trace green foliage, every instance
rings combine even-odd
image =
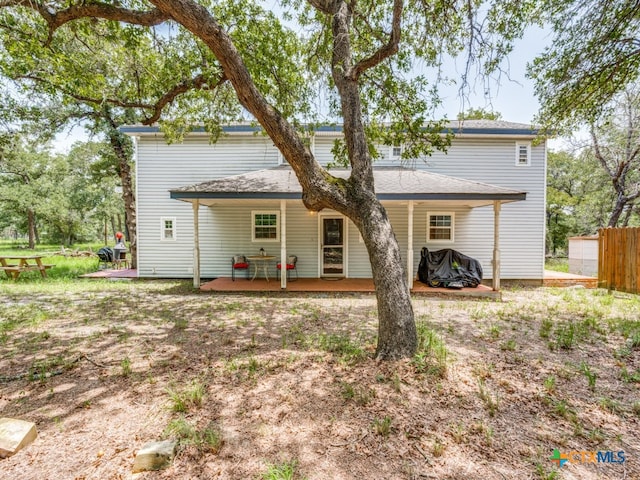
[[[43,255],[43,263],[56,265],[52,268],[47,270],[47,277],[43,279],[38,271],[23,272],[17,280],[10,280],[4,273],[0,271],[0,285],[30,285],[37,284],[41,286],[47,285],[52,287],[60,283],[75,283],[80,275],[97,271],[98,267],[98,256],[67,256],[54,254],[50,252],[56,252],[60,249],[59,245],[40,244],[35,250],[26,250],[22,248],[17,248],[14,244],[0,241],[0,255],[12,255],[39,254]],[[78,244],[73,246],[72,250],[87,251],[97,251],[100,245],[92,244]],[[99,286],[102,282],[97,279],[95,286]]]
[[[424,322],[417,322],[418,346],[416,353],[413,358],[413,363],[418,371],[441,378],[445,378],[447,374],[449,352],[440,336]]]
[[[199,408],[202,404],[206,391],[206,385],[201,381],[197,379],[185,387],[179,388],[174,385],[167,386],[166,391],[170,400],[170,409],[174,412],[186,413],[192,408]]]
[[[122,376],[127,377],[132,373],[131,360],[127,357],[126,357],[120,362]]]
[[[537,95],[543,106],[538,120],[556,130],[560,127],[572,127],[599,117],[611,99],[631,83],[638,79],[640,72],[640,57],[635,49],[638,36],[637,25],[640,15],[635,3],[618,0],[603,2],[596,0],[578,1],[570,0],[538,2],[552,25],[554,34],[551,44],[536,59],[530,67],[529,74],[535,79]]]
[[[355,385],[345,382],[341,382],[341,391],[342,397],[346,400],[351,400],[355,401],[358,405],[363,406],[369,404],[376,395],[375,390],[366,387]]]
[[[121,203],[114,192],[115,182],[112,177],[93,177],[92,168],[102,158],[103,144],[90,142],[76,145],[67,155],[53,154],[45,148],[36,148],[34,138],[15,136],[9,147],[0,153],[0,211],[11,212],[0,227],[9,227],[15,231],[24,234],[29,233],[29,222],[39,233],[41,238],[61,244],[69,245],[78,241],[96,239],[105,218],[119,211]]]
[[[593,156],[586,151],[576,154],[564,151],[556,152],[550,151],[548,155],[547,186],[547,204],[546,208],[547,224],[546,251],[554,255],[567,253],[568,237],[579,235],[591,235],[607,223],[613,203],[610,185],[603,169]]]
[[[495,112],[482,108],[469,108],[466,112],[462,112],[457,115],[457,120],[478,120],[482,119],[495,120],[501,120],[502,116],[500,112]]]
[[[222,432],[218,425],[212,422],[203,429],[199,430],[191,423],[183,417],[171,420],[164,432],[164,436],[176,438],[181,446],[194,446],[199,450],[205,452],[217,453],[222,446],[223,442]]]
[[[483,401],[488,412],[491,417],[495,416],[496,412],[498,411],[499,405],[499,398],[497,394],[493,394],[487,387],[484,378],[478,378],[478,390],[480,399]]]
[[[579,367],[579,371],[584,374],[588,381],[588,385],[591,390],[595,390],[595,387],[597,378],[597,374],[593,371],[589,365],[582,361]]]
[[[390,416],[386,416],[381,419],[376,417],[373,422],[373,427],[376,434],[383,437],[388,437],[391,432],[392,424],[392,420]]]
[[[322,350],[336,354],[345,362],[349,364],[353,364],[363,360],[368,356],[361,346],[346,335],[340,334],[321,334],[317,339],[319,346]]]
[[[267,471],[262,474],[261,478],[264,480],[304,480],[304,478],[297,474],[296,470],[298,462],[295,460],[269,465]]]

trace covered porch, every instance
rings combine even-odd
[[[331,280],[320,278],[301,278],[295,281],[289,281],[286,288],[288,292],[322,293],[326,292],[349,293],[375,293],[373,279],[363,279],[343,278],[335,280]],[[265,279],[248,280],[239,278],[234,281],[226,276],[203,283],[200,287],[201,291],[223,292],[227,293],[234,292],[276,292],[282,290],[279,281],[273,280],[267,282]],[[411,294],[432,296],[458,296],[495,299],[500,299],[500,293],[485,285],[480,285],[476,288],[451,289],[445,288],[434,288],[415,280],[411,289]]]
[[[493,239],[484,242],[487,248],[492,247],[491,266],[492,290],[497,293],[500,289],[500,211],[504,203],[526,200],[526,193],[498,186],[406,168],[376,168],[374,173],[377,197],[385,206],[392,205],[403,220],[400,229],[393,227],[396,232],[402,231],[406,239],[402,254],[405,267],[407,285],[415,292],[421,289],[414,284],[417,272],[416,254],[419,262],[420,247],[425,242],[420,235],[414,241],[414,209],[425,208],[425,205],[470,209],[481,207],[490,207],[493,213]],[[193,273],[194,287],[199,288],[201,275],[199,211],[201,206],[214,209],[246,202],[268,202],[279,205],[279,235],[277,252],[280,258],[286,258],[290,247],[294,254],[301,244],[289,245],[287,237],[287,208],[302,208],[302,188],[290,167],[283,166],[214,180],[171,190],[171,198],[190,203],[193,211]],[[309,284],[310,291],[335,291],[338,281],[360,281],[365,284],[369,275],[363,272],[351,279],[345,268],[343,277],[336,281],[326,281],[324,271],[309,272],[300,279],[316,282],[314,287]],[[288,282],[283,274],[278,282],[264,282],[263,288],[254,289],[268,291],[282,289],[300,291],[304,282]],[[351,171],[339,169],[330,171],[335,177],[348,178]],[[216,277],[227,276],[224,272],[210,272]],[[221,288],[224,279],[220,278],[217,285]],[[373,292],[373,284],[369,278],[369,288]],[[325,263],[319,258],[318,268]],[[250,287],[241,290],[254,290]]]

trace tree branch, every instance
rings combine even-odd
[[[401,35],[401,21],[404,4],[403,0],[394,0],[393,12],[392,27],[388,42],[377,50],[374,54],[367,58],[361,60],[356,64],[351,73],[353,79],[357,80],[363,72],[379,64],[386,59],[394,55],[398,52]]]
[[[145,125],[150,125],[154,123],[160,118],[162,111],[166,106],[174,101],[177,96],[188,91],[193,89],[214,90],[223,84],[227,79],[225,75],[221,71],[220,78],[212,85],[208,85],[208,79],[202,73],[191,79],[189,79],[179,83],[173,87],[170,91],[166,92],[156,103],[153,107],[153,114],[141,122]]]
[[[338,3],[336,0],[308,0],[308,3],[315,8],[323,13],[328,14],[326,15],[331,15],[335,13],[337,9]]]
[[[20,6],[32,9],[38,12],[49,25],[50,36],[60,27],[68,22],[82,18],[101,18],[107,20],[119,21],[144,26],[154,26],[170,19],[168,15],[156,8],[148,11],[134,10],[129,9],[104,3],[87,3],[83,2],[58,11],[53,11],[43,1],[25,0],[2,0],[0,3],[0,8],[15,6]]]
[[[309,149],[300,138],[295,128],[267,100],[257,87],[231,37],[204,6],[192,0],[148,0],[158,8],[169,13],[171,17],[204,42],[218,60],[226,77],[233,87],[241,105],[257,119],[294,170],[303,188],[303,201],[307,207],[313,210],[320,210],[329,206],[344,205],[344,192],[333,183],[325,181],[330,175],[315,159]],[[328,8],[339,0],[328,1],[310,0]]]
[[[80,95],[72,92],[57,85],[48,80],[36,75],[28,74],[16,77],[16,79],[27,79],[36,82],[48,85],[68,96],[78,101],[86,103],[93,103],[98,104],[107,103],[124,108],[139,108],[149,110],[154,108],[153,104],[138,102],[128,102],[113,98],[98,98]]]
[[[594,150],[594,154],[596,158],[600,163],[612,180],[615,180],[616,175],[610,168],[603,156],[600,147],[596,133],[592,125],[590,129],[590,134],[592,138]]]

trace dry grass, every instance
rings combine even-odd
[[[317,479],[575,479],[640,478],[640,325],[640,302],[633,296],[575,289],[542,289],[505,292],[504,303],[417,298],[413,301],[423,337],[422,349],[415,359],[380,364],[371,359],[377,334],[374,296],[271,297],[192,294],[179,283],[135,283],[117,287],[118,293],[75,290],[66,293],[5,291],[0,302],[0,404],[2,415],[35,421],[40,435],[35,443],[12,458],[0,461],[1,479],[130,479],[134,453],[144,443],[171,435],[182,438],[180,453],[168,470],[135,475],[141,479],[249,479],[272,478]],[[553,451],[625,451],[625,464],[570,464],[558,470],[549,459]]]

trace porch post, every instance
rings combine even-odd
[[[197,198],[196,200],[192,202],[193,212],[194,241],[193,258],[193,284],[194,288],[200,288],[200,260],[199,237],[199,202]]]
[[[500,291],[500,257],[499,234],[500,219],[501,201],[494,201],[494,239],[493,260],[492,262],[493,266],[492,285],[494,291]]]
[[[413,245],[413,233],[414,201],[409,199],[408,208],[408,236],[407,259],[407,283],[410,291],[413,287],[413,258],[414,254]]]
[[[281,213],[280,218],[280,235],[281,247],[280,258],[281,268],[280,272],[281,282],[281,289],[286,289],[287,283],[287,260],[286,237],[286,200],[282,199],[280,202],[280,209]]]

